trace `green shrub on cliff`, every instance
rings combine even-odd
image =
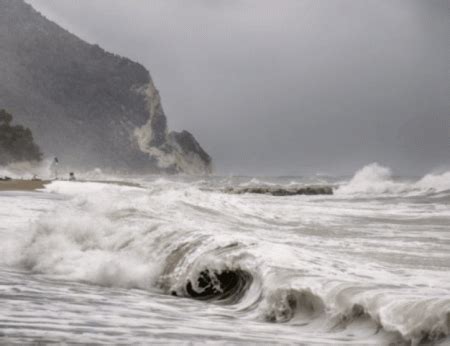
[[[12,119],[12,115],[4,110],[0,110],[0,165],[4,165],[15,162],[28,161],[41,161],[42,157],[42,154],[39,147],[34,142],[32,133],[29,129],[19,125],[11,125]]]

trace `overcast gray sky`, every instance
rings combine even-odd
[[[450,26],[448,0],[144,0],[28,0],[44,15],[91,43],[97,43],[105,49],[138,61],[148,68],[160,92],[171,130],[190,130],[212,156],[219,173],[270,175],[277,174],[350,173],[364,165],[375,161],[393,168],[396,173],[417,174],[450,167],[450,46],[448,41]]]

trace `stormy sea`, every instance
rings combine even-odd
[[[450,345],[450,172],[431,173],[421,177],[397,177],[386,167],[372,164],[347,177],[316,176],[310,177],[198,177],[168,176],[127,177],[99,176],[100,172],[86,173],[85,181],[54,181],[37,191],[0,192],[0,344],[73,343],[105,344],[210,343],[226,344],[385,345]],[[329,186],[333,194],[295,194],[306,186]]]

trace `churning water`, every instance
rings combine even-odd
[[[388,169],[375,165],[363,168],[350,180],[289,178],[266,179],[234,178],[157,178],[136,180],[142,187],[98,183],[54,182],[41,192],[0,192],[0,344],[43,342],[147,344],[152,343],[209,343],[362,344],[449,344],[450,314],[450,173],[433,174],[417,180],[393,179]],[[306,183],[330,183],[336,188],[333,196],[279,196],[247,194],[237,195],[223,192],[228,187],[275,184],[283,189]]]

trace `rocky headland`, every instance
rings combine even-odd
[[[186,131],[178,132],[169,131],[159,93],[148,71],[140,64],[123,57],[107,52],[97,45],[85,42],[46,18],[22,0],[0,0],[0,106],[13,114],[17,122],[31,129],[37,143],[46,155],[58,157],[63,165],[83,169],[101,168],[116,171],[130,172],[206,174],[211,172],[213,162],[191,133]]]

